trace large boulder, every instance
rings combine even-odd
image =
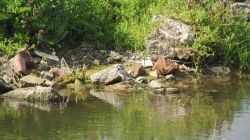
[[[172,74],[178,70],[178,64],[177,64],[170,59],[169,59],[164,56],[159,56],[157,61],[154,65],[152,69],[152,70],[157,72],[157,74],[161,75],[165,75],[163,76],[167,75]]]
[[[10,67],[15,71],[15,73],[19,74],[23,74],[24,75],[28,73],[28,70],[35,68],[35,64],[28,50],[24,49],[20,50],[15,56],[15,57],[12,58],[9,63]]]
[[[0,94],[6,93],[7,92],[11,90],[12,90],[12,88],[2,80],[0,78]]]
[[[119,64],[106,69],[96,73],[92,75],[91,76],[91,81],[96,84],[105,84],[105,85],[118,83],[119,82],[123,80],[124,78],[129,77],[129,75],[124,69],[123,65]]]
[[[180,57],[180,59],[189,59],[192,55],[192,51],[190,51],[191,50],[185,47],[190,46],[191,46],[194,41],[194,34],[192,30],[192,27],[186,24],[176,20],[167,18],[168,17],[162,16],[155,16],[153,20],[153,22],[161,24],[160,25],[160,26],[156,33],[152,36],[149,39],[146,44],[147,49],[150,55],[154,57],[159,55],[163,55],[170,58]],[[188,49],[189,51],[185,51]]]
[[[21,88],[17,89],[1,95],[3,97],[13,98],[22,100],[26,100],[30,102],[49,102],[60,101],[62,99],[61,97],[53,88],[49,87],[45,87],[37,86],[38,87]]]

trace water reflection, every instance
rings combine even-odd
[[[51,111],[52,104],[44,103],[31,103],[27,101],[23,100],[19,100],[6,98],[4,99],[2,99],[1,104],[1,106],[9,107],[14,109],[17,110],[21,108],[26,106],[27,107],[33,107],[33,108],[49,112],[50,111]]]
[[[159,115],[160,115],[161,118],[166,119],[170,119],[174,120],[175,119],[182,118],[187,115],[189,111],[189,107],[186,106],[186,107],[182,104],[181,103],[182,97],[173,95],[168,95],[162,96],[160,95],[148,94],[148,105],[151,109],[154,112]]]
[[[128,93],[127,95],[125,94],[115,92],[117,93],[115,93],[111,91],[99,90],[95,89],[91,89],[89,93],[93,96],[113,106],[118,109],[120,109],[124,107],[125,107],[125,106],[128,102]]]
[[[248,139],[250,136],[247,132],[250,128],[249,124],[250,116],[250,110],[249,106],[250,100],[250,83],[246,81],[241,82],[236,80],[208,82],[210,80],[206,80],[194,84],[181,95],[169,96],[161,96],[149,93],[137,93],[125,94],[94,90],[89,92],[85,90],[82,94],[75,94],[62,110],[58,104],[54,105],[36,105],[23,102],[17,102],[8,99],[0,100],[0,139],[74,139],[107,140],[132,139],[136,140],[140,139],[147,140],[183,140],[206,139]],[[75,103],[75,96],[83,97]],[[66,97],[71,97],[71,93],[65,92]]]

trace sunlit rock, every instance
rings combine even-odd
[[[189,46],[191,46],[194,41],[194,34],[192,30],[192,27],[186,24],[181,22],[164,16],[158,15],[159,16],[154,16],[153,22],[161,24],[160,25],[160,26],[156,33],[147,40],[146,46],[149,53],[151,56],[156,57],[159,55],[163,55],[170,58],[174,58],[179,56],[182,59],[189,59],[191,55],[191,53],[187,53],[184,55],[182,55],[186,52],[182,50],[184,49],[184,50]],[[179,47],[178,49],[176,48]]]
[[[153,67],[153,62],[150,57],[148,57],[140,61],[137,62],[139,63],[145,68],[149,68]]]
[[[49,102],[60,101],[61,99],[61,97],[53,88],[49,87],[45,87],[37,86],[37,87],[19,88],[1,95],[3,97],[13,98],[22,100],[26,100],[30,102]]]
[[[29,75],[22,77],[20,80],[21,84],[22,82],[23,87],[35,86],[44,84],[45,82],[45,80],[33,75]]]
[[[35,64],[32,57],[31,56],[28,50],[24,49],[23,49],[18,52],[17,52],[16,56],[11,59],[10,58],[9,64],[11,68],[15,71],[15,73],[19,74],[23,74],[24,75],[28,73],[28,70],[35,68]]]
[[[129,77],[129,75],[124,69],[123,65],[118,64],[106,69],[96,73],[92,75],[91,76],[91,81],[96,84],[104,84],[108,85],[109,84],[113,84],[117,83],[121,81],[127,77]]]

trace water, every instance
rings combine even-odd
[[[184,88],[181,95],[162,96],[149,93],[132,93],[128,94],[120,93],[103,92],[97,90],[83,91],[71,97],[68,103],[54,104],[33,104],[22,101],[18,101],[11,99],[0,99],[0,139],[16,139],[20,140],[27,139],[32,139],[36,140],[43,139],[60,139],[64,140],[73,139],[96,140],[197,140],[201,140],[205,139],[212,140],[250,140],[250,81],[243,81],[223,79],[218,79],[213,80],[192,81],[188,83],[189,87]],[[67,91],[66,94],[71,95]]]

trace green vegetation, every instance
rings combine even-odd
[[[4,40],[0,42],[0,52],[3,52],[4,54],[13,55],[20,49],[23,48],[32,48],[35,46],[28,47],[28,45],[26,44],[17,43],[13,42],[13,40],[4,39]]]
[[[180,20],[192,26],[196,34],[196,39],[193,45],[198,51],[195,63],[197,67],[204,65],[211,57],[215,60],[219,60],[220,64],[237,66],[242,70],[250,70],[250,46],[250,24],[246,22],[246,15],[239,9],[233,8],[229,5],[230,1],[200,0],[142,0],[55,0],[44,0],[40,1],[32,0],[5,0],[0,2],[0,51],[8,55],[12,55],[17,49],[33,45],[38,46],[47,46],[54,47],[58,45],[66,46],[64,45],[76,46],[83,41],[93,42],[97,47],[112,48],[130,48],[143,50],[146,40],[154,30],[154,25],[151,23],[153,15],[160,14],[167,15],[172,18]]]

